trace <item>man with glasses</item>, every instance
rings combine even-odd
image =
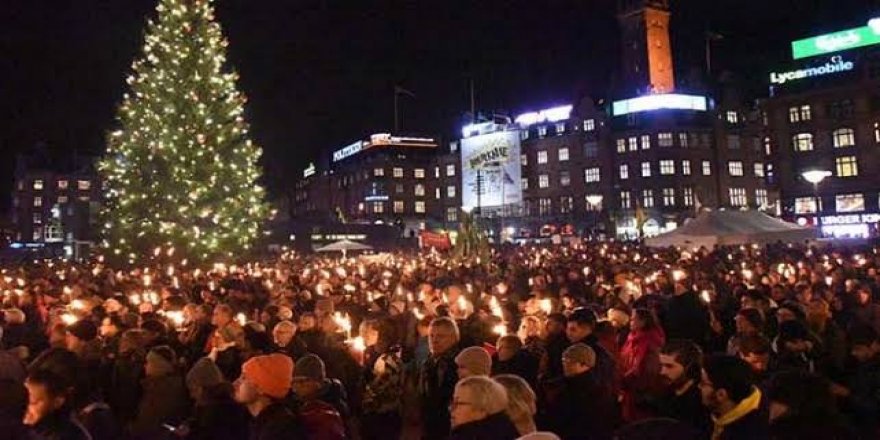
[[[615,399],[609,387],[603,385],[595,372],[597,361],[596,353],[590,346],[577,342],[565,350],[562,356],[562,362],[564,377],[564,386],[558,400],[547,411],[552,431],[558,434],[564,440],[599,440],[610,439],[619,417]]]
[[[450,440],[462,439],[475,440],[511,440],[519,437],[519,433],[505,412],[508,404],[507,392],[503,386],[494,380],[485,376],[471,376],[458,382],[455,388],[453,400],[450,406],[451,422],[452,430]]]

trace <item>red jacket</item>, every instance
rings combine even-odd
[[[304,403],[300,406],[299,417],[306,438],[312,440],[344,440],[346,437],[344,424],[340,415],[334,407],[320,400],[313,400]]]

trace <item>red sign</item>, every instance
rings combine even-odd
[[[435,233],[430,231],[422,230],[420,233],[420,248],[435,248],[438,250],[447,250],[451,248],[451,242],[449,238],[446,234]]]

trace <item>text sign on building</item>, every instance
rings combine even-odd
[[[708,108],[708,101],[706,97],[695,95],[673,94],[654,94],[623,100],[613,102],[612,106],[613,116],[619,116],[634,113],[664,109],[692,110],[697,111],[706,111]]]
[[[462,206],[467,208],[484,207],[497,207],[522,203],[521,175],[520,136],[519,131],[502,131],[461,139],[462,187]]]
[[[880,214],[874,213],[869,213],[867,214],[852,214],[846,215],[824,216],[822,218],[822,225],[854,224],[869,223],[875,223],[880,222]]]
[[[828,54],[845,50],[872,45],[880,44],[880,19],[875,18],[869,21],[868,25],[795,41],[791,42],[793,58],[797,59],[820,55]]]
[[[303,178],[307,178],[315,174],[316,174],[316,167],[315,167],[314,163],[310,163],[309,167],[305,168],[303,172]]]
[[[341,160],[354,155],[360,152],[363,148],[364,141],[357,141],[343,148],[338,150],[333,153],[333,162],[337,162]]]
[[[855,67],[854,62],[845,60],[840,56],[833,56],[825,64],[787,71],[781,72],[771,72],[770,79],[771,84],[776,84],[781,85],[789,82],[803,79],[821,77],[834,74],[852,71]]]

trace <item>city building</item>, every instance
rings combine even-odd
[[[63,255],[76,258],[87,254],[90,247],[95,243],[98,230],[97,218],[102,198],[101,182],[90,161],[85,165],[51,159],[43,151],[32,155],[19,155],[16,160],[15,179],[12,201],[11,220],[14,233],[12,248],[46,249],[48,254]]]
[[[761,101],[766,148],[770,151],[775,186],[779,190],[782,216],[788,220],[820,226],[824,236],[863,237],[876,234],[876,226],[880,218],[880,179],[880,157],[875,153],[880,146],[880,37],[880,20],[874,19],[860,27],[802,39],[792,42],[792,59],[781,63],[769,76],[769,97]]]

